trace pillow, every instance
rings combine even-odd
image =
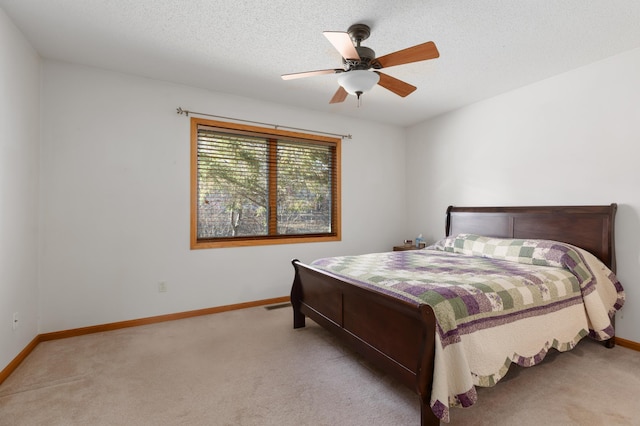
[[[435,243],[432,247],[433,249],[473,256],[478,256],[546,266],[565,267],[571,268],[582,261],[579,254],[570,245],[556,241],[546,240],[518,239],[486,237],[474,234],[459,234],[453,237],[448,237]]]

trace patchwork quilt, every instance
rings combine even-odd
[[[603,341],[614,335],[610,317],[624,304],[624,290],[614,274],[593,255],[577,247],[554,241],[492,238],[470,234],[460,234],[441,240],[425,249],[319,259],[312,263],[315,267],[349,279],[361,285],[406,300],[428,304],[434,311],[437,319],[435,364],[431,401],[432,410],[442,421],[449,422],[449,407],[473,405],[477,399],[475,386],[493,386],[505,375],[512,362],[527,367],[541,362],[550,348],[565,351],[571,349],[586,335]]]

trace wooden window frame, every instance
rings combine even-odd
[[[191,186],[190,190],[191,204],[190,245],[192,249],[199,249],[266,245],[319,242],[341,241],[341,139],[318,135],[232,123],[192,117],[191,122],[191,161],[190,168]],[[322,234],[282,235],[272,235],[274,230],[276,209],[269,209],[269,235],[262,236],[198,239],[198,129],[199,125],[235,131],[257,133],[266,138],[281,138],[329,144],[335,146],[335,155],[334,174],[336,182],[332,199],[332,233]],[[269,191],[270,204],[274,203],[277,195],[275,191]],[[275,184],[275,174],[270,172],[270,185]],[[269,155],[275,155],[275,148],[273,148]]]

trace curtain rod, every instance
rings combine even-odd
[[[193,111],[185,110],[178,106],[177,110],[177,114],[182,115],[189,116],[189,114],[193,114],[197,115],[206,116],[224,119],[268,126],[272,126],[276,129],[280,128],[285,129],[302,131],[339,137],[343,139],[353,139],[351,134],[346,135],[327,132],[306,129],[286,126],[276,125],[278,124],[265,123],[256,121],[246,120],[228,117],[197,112]]]

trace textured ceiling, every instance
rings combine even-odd
[[[556,75],[640,46],[640,0],[374,0],[365,1],[239,0],[0,0],[0,5],[43,57],[72,62],[320,111],[324,111],[404,126],[414,124],[447,111]],[[416,86],[418,90],[404,99],[379,86],[363,96],[362,106],[358,108],[352,95],[343,104],[329,105],[329,100],[337,88],[337,74],[286,81],[281,80],[280,74],[341,67],[341,57],[322,34],[324,30],[345,31],[353,23],[366,23],[372,28],[372,35],[362,44],[375,50],[379,56],[427,41],[435,41],[441,58],[384,69],[386,73]]]

